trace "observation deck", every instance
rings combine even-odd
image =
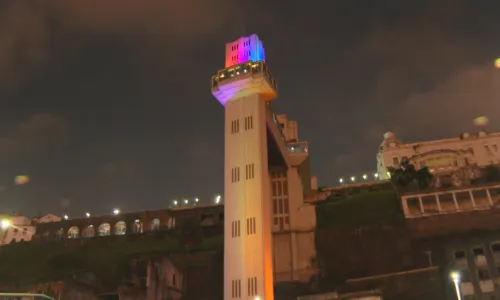
[[[263,100],[267,102],[266,109],[266,120],[268,132],[268,136],[271,136],[275,145],[268,143],[270,148],[269,153],[270,163],[290,165],[295,164],[296,159],[290,159],[289,154],[295,156],[300,155],[306,157],[308,150],[308,146],[307,142],[297,142],[287,143],[285,136],[279,123],[278,119],[271,106],[270,101],[276,99],[278,95],[278,84],[276,79],[264,61],[255,62],[249,61],[244,63],[232,66],[218,71],[216,75],[212,76],[211,85],[211,89],[212,93],[223,106],[229,101],[243,97],[257,94],[261,96]],[[276,150],[280,153],[278,158]]]

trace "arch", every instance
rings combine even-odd
[[[137,219],[137,220],[134,221],[132,228],[132,232],[136,234],[141,233],[143,233],[143,225],[141,221]]]
[[[109,236],[111,233],[111,225],[108,223],[103,223],[99,226],[98,231],[98,235],[101,236]]]
[[[94,225],[90,225],[83,229],[82,232],[82,237],[85,238],[90,238],[95,236],[95,230],[93,226]]]
[[[42,241],[48,241],[50,238],[50,233],[49,231],[45,231],[43,235],[42,236]]]
[[[205,214],[204,213],[201,217],[201,220],[200,225],[203,226],[211,226],[215,225],[215,221],[213,215],[209,213]]]
[[[68,238],[71,239],[79,238],[80,234],[80,231],[78,227],[74,226],[73,226],[69,228],[68,233]]]
[[[114,233],[116,235],[125,235],[127,230],[127,226],[125,222],[124,221],[120,221],[115,224]]]
[[[168,229],[172,229],[175,228],[176,224],[176,220],[175,217],[170,217],[168,220],[168,221],[167,225]]]
[[[64,235],[64,230],[65,229],[61,228],[57,230],[54,236],[56,240],[60,240],[63,239]]]
[[[156,218],[152,220],[151,225],[151,231],[159,231],[160,227],[160,220],[157,218]]]

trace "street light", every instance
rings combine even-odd
[[[200,199],[196,198],[194,199],[195,203],[198,203],[200,201],[198,200]]]
[[[186,204],[190,203],[189,202],[188,199],[185,199],[184,202]]]
[[[353,176],[349,179],[353,182],[356,180],[355,176]]]
[[[113,215],[119,215],[120,214],[120,210],[118,209],[114,209],[113,211]]]
[[[64,215],[63,218],[64,220],[68,220],[69,218],[69,216],[68,215]]]
[[[451,272],[450,274],[450,278],[451,278],[454,284],[457,297],[458,300],[462,300],[462,299],[460,291],[460,274],[457,272]]]
[[[374,173],[374,175],[373,175],[375,179],[378,179],[379,178],[379,174],[378,173]]]
[[[343,177],[342,179],[341,177],[339,180],[339,184],[340,182],[342,184],[344,181]]]
[[[367,175],[365,174],[363,174],[362,177],[365,181],[367,179]]]
[[[87,218],[90,218],[91,214],[89,212],[85,212],[87,213],[85,214]]]
[[[7,229],[11,224],[11,222],[9,220],[5,219],[3,220],[2,220],[0,224],[0,228],[5,229]]]
[[[178,205],[178,201],[176,200],[174,200],[173,203],[174,206],[177,206]]]
[[[221,196],[219,195],[217,195],[215,201],[216,204],[219,204],[221,200]]]

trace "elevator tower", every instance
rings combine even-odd
[[[268,161],[268,131],[266,123],[269,114],[268,103],[277,98],[277,83],[265,62],[264,47],[257,35],[253,34],[226,44],[225,68],[212,77],[212,93],[225,108],[225,196],[224,212],[225,216],[224,241],[224,299],[249,299],[273,300],[273,275],[271,207],[271,197]]]

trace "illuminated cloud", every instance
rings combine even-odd
[[[7,159],[24,155],[28,153],[32,154],[43,151],[55,144],[59,144],[65,141],[68,136],[68,130],[66,122],[61,118],[55,115],[49,114],[34,114],[22,121],[10,132],[1,137],[0,138],[0,160]]]
[[[129,38],[136,37],[136,43],[146,48],[157,48],[161,47],[180,52],[192,49],[194,44],[200,45],[206,37],[212,35],[219,29],[231,26],[230,20],[237,20],[238,9],[233,0],[186,0],[182,1],[172,0],[145,0],[141,1],[129,0],[72,0],[32,1],[28,2],[9,0],[2,3],[0,11],[0,84],[5,85],[19,84],[24,77],[43,65],[52,55],[51,50],[55,43],[63,44],[67,47],[78,47],[85,36],[125,36]],[[80,38],[74,39],[74,35]]]

